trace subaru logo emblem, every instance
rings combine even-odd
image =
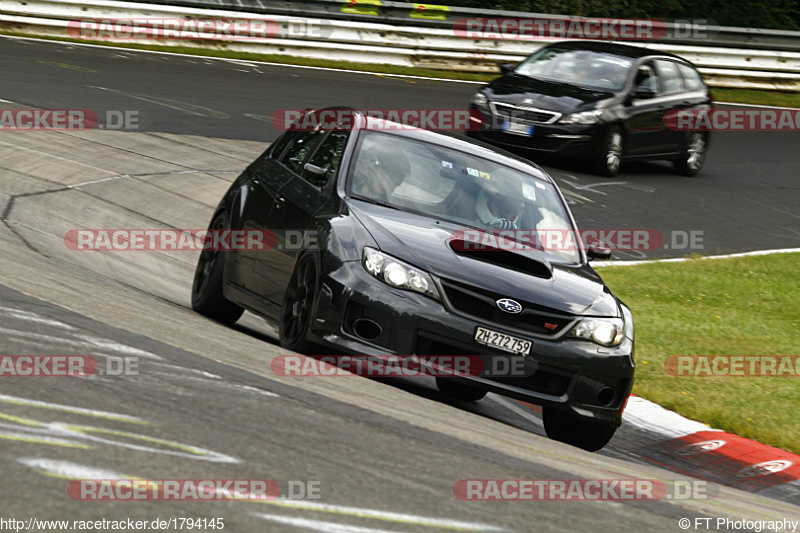
[[[523,309],[522,305],[516,301],[508,298],[504,298],[496,301],[496,305],[502,310],[509,313],[515,314],[520,313]]]

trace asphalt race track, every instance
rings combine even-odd
[[[4,107],[138,111],[143,131],[0,132],[0,273],[0,351],[4,354],[90,354],[102,362],[130,359],[138,362],[138,374],[87,378],[5,379],[0,384],[0,496],[4,517],[77,520],[134,518],[223,517],[229,531],[329,531],[345,533],[400,531],[533,531],[596,530],[678,531],[678,519],[708,516],[757,519],[798,517],[798,492],[751,493],[719,485],[710,499],[627,502],[462,502],[453,496],[453,486],[459,479],[687,478],[653,464],[654,437],[623,427],[605,451],[593,455],[546,439],[536,412],[493,395],[473,406],[446,401],[427,381],[291,378],[274,375],[269,362],[282,353],[272,328],[249,314],[229,329],[190,311],[189,296],[195,252],[75,252],[64,246],[64,232],[76,228],[203,228],[227,184],[279,133],[267,122],[274,111],[339,104],[365,108],[453,108],[465,104],[476,85],[159,55],[4,38],[0,40],[0,99]],[[547,165],[572,203],[580,227],[704,231],[707,254],[796,247],[800,238],[797,168],[800,133],[717,134],[704,174],[696,178],[681,178],[659,163],[632,165],[613,181],[592,176],[579,167]],[[81,502],[67,497],[67,478],[134,478],[154,479],[259,479],[319,481],[321,498],[265,502]],[[685,255],[685,251],[655,250],[648,257]]]

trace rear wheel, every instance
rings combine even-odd
[[[452,378],[448,377],[437,377],[436,382],[437,388],[443,393],[451,398],[463,401],[476,401],[486,397],[487,391],[472,387],[456,381]]]
[[[546,406],[542,409],[544,428],[549,438],[562,442],[593,452],[602,449],[611,439],[615,433],[616,427],[605,425],[570,413],[565,411]]]
[[[236,322],[244,312],[243,308],[225,299],[223,292],[224,251],[214,251],[209,249],[202,251],[197,264],[192,289],[192,308],[199,313],[219,322],[230,325]],[[224,229],[225,223],[224,213],[219,213],[213,220],[209,229],[213,231]]]
[[[597,173],[603,176],[612,177],[616,175],[619,171],[621,166],[623,155],[623,132],[619,126],[611,126],[608,130],[601,149],[595,157],[594,166]]]
[[[313,308],[317,290],[317,271],[315,262],[312,255],[306,255],[298,261],[287,288],[281,313],[279,328],[280,342],[282,346],[293,351],[304,352],[315,346],[306,339],[310,327]]]
[[[676,172],[686,176],[693,176],[699,173],[704,165],[707,147],[707,138],[706,134],[699,132],[691,132],[687,138],[683,153],[681,157],[673,162]]]

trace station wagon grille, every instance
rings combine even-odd
[[[551,124],[560,118],[563,114],[555,112],[531,107],[519,106],[511,104],[496,102],[491,102],[490,106],[495,115],[507,118],[512,118],[518,121],[546,124]]]

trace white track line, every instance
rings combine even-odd
[[[673,263],[691,261],[715,259],[722,259],[742,257],[757,256],[787,253],[800,253],[800,248],[790,248],[786,249],[765,250],[714,256],[705,256],[697,258],[685,257],[680,258],[658,259],[627,261],[604,261],[592,262],[592,267],[632,266],[646,264],[667,263]]]
[[[514,400],[507,399],[498,395],[492,395],[487,398],[496,403],[535,424],[540,427],[543,427],[543,423],[541,419],[537,417],[523,407],[516,405]]]
[[[314,531],[325,533],[400,533],[395,530],[377,529],[350,525],[346,524],[295,517],[259,513],[254,515],[259,518],[305,530]]]
[[[342,69],[326,67],[319,67],[249,60],[189,54],[139,49],[126,48],[124,52],[135,52],[189,58],[194,58],[208,60],[220,60],[249,66],[262,65],[326,71],[348,73],[363,74],[424,80],[474,84],[484,84],[485,82],[427,77],[410,75]],[[115,47],[84,43],[77,43],[47,39],[1,35],[0,38],[62,44],[110,50],[116,50],[119,48]]]
[[[141,52],[153,54],[210,60],[219,60],[253,66],[254,64],[315,70],[360,74],[377,75],[392,77],[424,80],[484,85],[485,82],[465,80],[448,79],[410,75],[375,72],[299,65],[228,58],[169,52],[126,48],[125,53]],[[118,50],[118,47],[73,42],[4,35],[0,35],[0,37],[15,40],[54,43],[78,46]],[[719,101],[715,104],[759,108],[782,109],[796,109],[798,108],[735,103]]]

